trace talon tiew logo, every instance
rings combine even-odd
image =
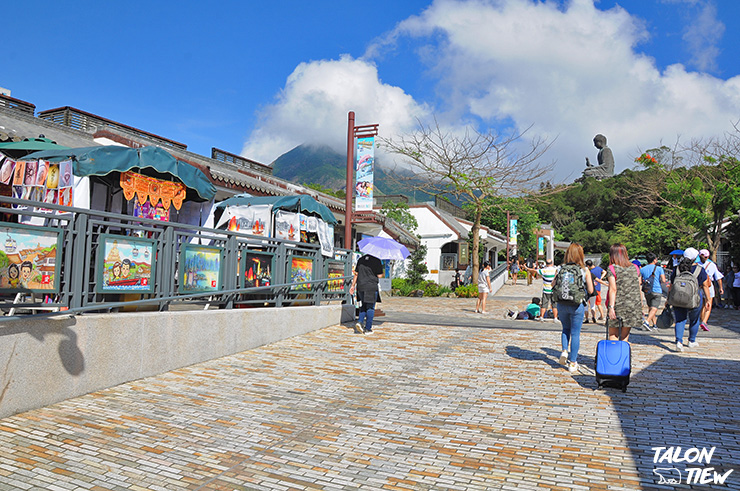
[[[652,470],[658,480],[657,484],[672,484],[723,485],[734,469],[723,471],[710,466],[716,447],[706,448],[691,447],[684,450],[680,446],[675,447],[651,447],[654,452],[653,463],[660,466]],[[682,464],[682,467],[677,467],[676,464]]]

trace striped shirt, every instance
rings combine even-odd
[[[557,268],[554,266],[546,266],[548,267],[537,269],[536,271],[543,279],[543,293],[548,294],[552,294],[552,283],[557,273]]]

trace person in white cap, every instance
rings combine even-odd
[[[724,294],[724,288],[721,280],[725,277],[719,270],[715,262],[710,259],[710,252],[706,249],[701,249],[699,252],[699,262],[704,269],[710,281],[709,293],[711,298],[708,302],[709,308],[702,311],[701,316],[701,321],[700,326],[702,330],[709,331],[707,324],[710,316],[714,297],[715,297],[715,290],[714,283],[717,282],[720,296]]]
[[[683,352],[683,337],[686,324],[688,319],[689,327],[689,342],[688,347],[692,348],[700,346],[696,339],[699,329],[701,310],[707,308],[709,296],[709,280],[707,275],[701,265],[695,262],[700,252],[691,246],[684,251],[683,257],[671,278],[671,282],[672,288],[676,287],[676,276],[681,273],[686,272],[691,272],[698,282],[699,290],[699,304],[696,308],[690,309],[674,305],[674,311],[676,322],[675,326],[676,348],[679,352]]]

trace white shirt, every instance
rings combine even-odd
[[[715,297],[714,283],[712,282],[721,280],[724,276],[718,269],[715,263],[709,259],[704,263],[700,263],[705,270],[707,275],[711,281],[710,280],[710,285],[709,290],[711,298]]]

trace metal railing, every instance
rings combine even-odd
[[[115,311],[144,306],[162,311],[201,308],[239,308],[259,306],[316,305],[330,301],[347,302],[351,300],[348,290],[352,264],[351,254],[345,249],[336,249],[332,257],[323,257],[318,244],[299,243],[229,231],[147,219],[126,215],[54,205],[0,196],[0,204],[12,206],[0,208],[5,217],[0,224],[0,233],[5,233],[4,222],[12,229],[12,216],[35,217],[34,221],[43,221],[43,227],[58,230],[62,237],[62,248],[56,252],[56,261],[60,261],[58,290],[48,294],[19,290],[20,294],[8,293],[0,295],[0,308],[10,314],[17,310],[30,312],[36,316]],[[119,236],[121,242],[141,240],[151,243],[153,262],[149,278],[150,285],[147,293],[105,291],[101,286],[105,282],[101,273],[107,243]],[[185,245],[216,247],[222,251],[220,281],[216,288],[208,291],[183,292],[182,251]],[[249,253],[273,258],[269,285],[251,287],[246,280],[244,264]],[[291,277],[291,264],[295,258],[311,264],[312,278],[299,281]],[[14,315],[5,315],[0,321],[18,318]],[[334,275],[328,278],[330,262]],[[11,205],[21,205],[29,208],[17,209]]]

